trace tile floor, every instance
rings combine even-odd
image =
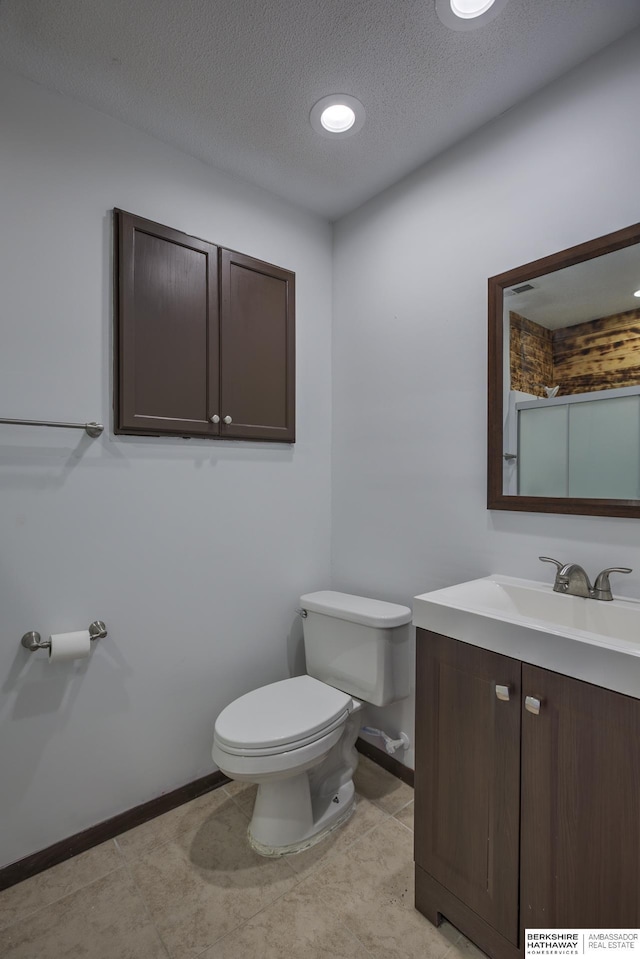
[[[245,839],[255,788],[233,782],[0,893],[0,958],[7,959],[261,959],[481,959],[482,955],[448,923],[436,930],[413,906],[413,789],[362,756],[355,778],[358,797],[357,810],[346,824],[320,844],[296,856],[267,860],[253,853]]]

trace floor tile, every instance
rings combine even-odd
[[[211,813],[197,829],[181,835],[131,863],[132,874],[162,937],[174,959],[191,959],[273,901],[292,889],[297,880],[294,872],[283,859],[268,859],[253,853],[246,839],[247,819],[230,799],[225,804]]]
[[[412,801],[399,810],[394,814],[394,818],[396,819],[413,831],[414,825],[414,802]]]
[[[298,959],[369,959],[369,953],[324,904],[298,887],[256,915],[239,930],[231,933],[204,953],[202,959]]]
[[[258,787],[257,785],[244,782],[233,781],[228,783],[223,787],[226,792],[241,809],[245,815],[250,819],[253,814],[253,810]]]
[[[446,955],[446,959],[487,959],[486,955],[474,944],[467,939],[464,935],[459,934],[459,938]]]
[[[122,866],[122,859],[113,841],[110,840],[46,870],[7,889],[0,892],[0,930],[7,926],[63,897]]]
[[[413,799],[413,789],[408,785],[375,763],[367,757],[360,754],[358,766],[354,778],[354,782],[357,793],[371,801],[389,814],[393,814]]]
[[[0,955],[5,959],[200,959],[326,959],[486,959],[481,952],[446,922],[437,930],[413,908],[413,790],[362,755],[356,775],[357,805],[352,817],[322,842],[298,855],[272,859],[260,857],[249,848],[246,833],[255,798],[256,786],[233,781],[210,793],[1,893],[0,896]]]
[[[184,832],[197,827],[208,814],[228,802],[228,797],[220,787],[151,820],[123,833],[116,837],[116,842],[125,859],[130,861]]]
[[[125,866],[44,908],[25,919],[0,932],[0,955],[5,959],[93,959],[165,959],[167,954],[148,916]]]
[[[441,959],[459,937],[452,927],[437,929],[414,909],[413,863],[412,859],[413,837],[405,827],[392,819],[388,819],[303,882],[300,891],[320,897],[356,936],[375,959],[413,959],[417,958]]]
[[[292,869],[302,878],[308,875],[313,871],[324,866],[334,857],[342,852],[351,844],[377,825],[385,820],[387,816],[383,811],[364,798],[356,797],[356,808],[349,819],[323,840],[303,852],[290,856],[287,860]]]

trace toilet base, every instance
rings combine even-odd
[[[302,803],[303,816],[306,822],[300,822],[300,818],[288,821],[292,832],[299,834],[295,841],[280,844],[279,839],[284,836],[270,836],[278,840],[278,845],[263,842],[256,836],[262,834],[263,839],[273,832],[274,820],[269,811],[276,807],[279,812],[278,819],[282,822],[282,801],[289,802],[297,794],[300,799],[303,792],[308,796],[308,779],[306,774],[301,774],[299,785],[288,779],[286,791],[278,789],[279,783],[264,783],[259,788],[253,817],[248,829],[249,844],[259,854],[266,857],[277,857],[301,852],[321,841],[348,820],[355,808],[355,792],[352,779],[340,786],[332,797],[316,799],[317,809],[306,808]]]

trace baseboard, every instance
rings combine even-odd
[[[377,747],[362,738],[358,738],[356,742],[356,749],[361,753],[412,787],[414,786],[414,770],[406,766],[394,757]]]
[[[221,786],[230,780],[223,773],[216,771],[117,815],[0,869],[0,890],[7,888],[114,837],[129,829],[135,827]]]
[[[216,771],[108,819],[0,869],[0,890],[10,887],[145,822],[221,786],[229,780],[222,772]],[[357,750],[413,788],[415,772],[384,751],[359,738],[356,743]]]

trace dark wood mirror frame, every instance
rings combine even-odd
[[[570,248],[490,278],[488,282],[488,495],[487,509],[627,517],[640,518],[640,500],[584,499],[565,497],[536,497],[505,494],[503,490],[503,291],[507,288],[640,242],[640,223]]]

